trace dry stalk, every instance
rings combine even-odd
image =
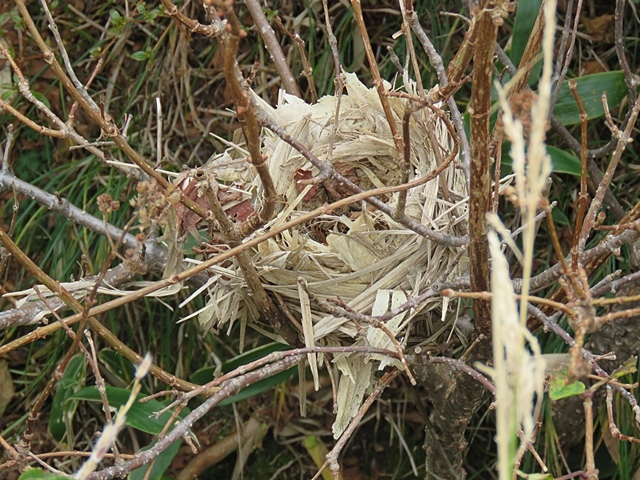
[[[354,15],[359,32],[362,39],[368,61],[373,79],[373,83],[377,90],[384,113],[390,128],[391,133],[393,137],[398,158],[404,150],[403,141],[397,127],[395,119],[387,98],[383,80],[381,78],[375,56],[371,47],[371,43],[366,26],[364,22],[360,0],[350,0],[354,10]]]
[[[0,228],[0,241],[11,253],[17,261],[31,273],[37,281],[43,284],[53,292],[57,293],[69,307],[77,312],[73,323],[77,323],[86,317],[88,325],[102,337],[118,352],[133,363],[141,363],[143,358],[124,344],[108,329],[101,324],[95,317],[95,308],[86,309],[65,289],[57,282],[52,279],[35,264],[7,235],[4,231]],[[172,375],[153,364],[149,372],[164,382],[188,390],[195,388],[193,384]],[[61,327],[60,323],[55,323],[48,327],[55,327],[54,331]],[[11,345],[8,344],[0,348],[7,348]],[[66,325],[72,324],[66,319]]]
[[[588,125],[587,118],[587,114],[581,99],[577,91],[577,82],[573,79],[569,81],[569,88],[578,106],[580,114],[581,130],[581,177],[579,197],[579,204],[574,233],[572,248],[572,266],[574,270],[578,268],[578,262],[581,254],[579,237],[583,223],[589,198],[587,190],[587,143],[588,139],[587,134],[587,129]]]
[[[259,33],[266,47],[272,58],[283,85],[286,92],[301,98],[301,95],[298,86],[290,69],[288,62],[276,37],[274,32],[269,23],[258,0],[245,0],[245,3],[257,27]],[[206,0],[206,3],[213,4],[217,2],[210,0]],[[232,8],[232,2],[223,2]]]

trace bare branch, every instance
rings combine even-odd
[[[272,58],[286,92],[301,98],[299,88],[294,78],[286,58],[272,28],[269,23],[258,0],[245,0],[245,3],[255,23],[259,33],[266,47]],[[212,3],[210,0],[207,3]]]

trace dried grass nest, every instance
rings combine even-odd
[[[297,315],[301,313],[298,277],[305,278],[311,292],[323,299],[341,299],[354,309],[367,314],[379,315],[403,303],[408,296],[416,295],[449,270],[451,279],[461,274],[465,262],[451,266],[459,250],[438,245],[409,230],[381,212],[367,207],[363,204],[322,216],[260,244],[253,252],[253,262],[267,290],[279,294],[289,309]],[[364,189],[401,184],[401,171],[392,135],[376,90],[365,87],[354,74],[346,74],[346,94],[341,97],[338,126],[334,136],[331,160],[335,168]],[[273,133],[264,131],[264,151],[280,200],[277,216],[265,227],[278,225],[310,211],[325,202],[335,201],[340,194],[332,184],[301,185],[298,180],[317,176],[318,172],[301,154]],[[435,230],[460,235],[467,233],[466,186],[463,171],[452,164],[437,178],[408,192],[406,211],[408,215]],[[326,96],[311,106],[298,98],[283,93],[278,106],[274,108],[259,100],[265,111],[293,137],[300,141],[322,160],[326,160],[334,127],[337,96]],[[236,265],[225,268],[213,267],[208,285],[208,303],[199,314],[199,322],[206,327],[221,328],[230,327],[238,318],[244,325],[260,316]],[[425,175],[437,167],[432,145],[424,129],[432,128],[445,158],[453,146],[450,134],[443,122],[428,109],[423,109],[414,115],[410,128],[413,171],[409,179]],[[261,194],[261,184],[248,162],[233,159],[235,152],[232,148],[210,161],[219,180],[232,183],[256,197]],[[344,342],[356,336],[356,329],[348,320],[331,316],[315,309],[312,304],[313,341]],[[390,327],[397,336],[419,312],[441,307],[441,300],[435,300],[392,320]],[[402,124],[406,100],[390,97],[389,101],[398,124]],[[404,77],[405,91],[414,94],[414,82]],[[381,199],[392,207],[397,201],[397,193]]]

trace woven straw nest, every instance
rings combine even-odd
[[[279,294],[291,311],[299,315],[301,311],[297,277],[305,278],[312,292],[324,300],[339,297],[351,307],[363,313],[378,315],[403,303],[407,293],[411,296],[419,293],[450,269],[458,249],[444,247],[431,242],[363,203],[323,216],[262,243],[254,250],[253,261],[267,290]],[[400,184],[402,172],[391,133],[376,90],[365,87],[354,74],[346,74],[346,94],[342,96],[338,126],[333,141],[331,160],[336,169],[363,189],[367,189]],[[325,203],[337,200],[342,192],[328,182],[317,186],[300,184],[297,180],[316,176],[319,172],[302,155],[274,134],[265,130],[264,149],[279,198],[278,215],[266,226],[280,225]],[[434,230],[459,235],[466,233],[466,187],[462,170],[452,165],[437,178],[408,192],[406,211],[408,215]],[[311,106],[298,98],[284,94],[277,108],[261,105],[289,134],[308,147],[321,160],[327,160],[334,125],[337,97],[327,96]],[[200,323],[208,327],[227,328],[237,319],[246,322],[259,318],[259,313],[243,282],[242,274],[237,267],[216,267],[208,284],[209,302],[199,316]],[[445,158],[453,146],[451,137],[443,122],[426,108],[414,115],[411,125],[412,179],[426,174],[436,168],[436,159],[425,128],[432,128]],[[231,149],[212,161],[220,180],[233,183],[256,196],[261,194],[261,183],[247,162],[233,162]],[[313,335],[316,342],[328,336],[341,341],[356,334],[353,324],[343,318],[335,318],[315,309],[312,304]],[[439,300],[426,304],[396,320],[393,330],[397,335],[418,312],[442,306]],[[390,97],[389,101],[399,127],[405,110],[406,100]],[[380,198],[392,207],[398,197],[397,193]],[[450,278],[456,278],[463,266],[453,266]],[[412,94],[413,83],[405,77],[405,89]]]
[[[368,315],[377,316],[401,305],[411,296],[421,293],[435,281],[456,278],[467,268],[465,259],[459,263],[459,249],[440,246],[417,234],[363,202],[316,218],[265,241],[253,250],[253,261],[266,289],[275,294],[302,323],[306,345],[367,344],[377,348],[396,349],[387,334],[370,325],[363,325],[367,339],[359,338],[353,322],[316,309],[312,302],[309,318],[309,299],[305,291],[299,288],[298,277],[307,281],[309,291],[324,301],[339,298],[351,308]],[[401,184],[402,172],[392,135],[377,92],[364,86],[354,74],[346,74],[346,95],[341,97],[338,126],[334,128],[338,97],[326,96],[312,106],[295,97],[284,94],[276,109],[259,100],[261,106],[286,132],[306,146],[322,161],[330,160],[336,170],[364,190]],[[315,185],[298,182],[320,174],[301,154],[273,133],[264,130],[264,150],[280,201],[276,216],[265,228],[281,225],[320,206],[351,194],[330,181]],[[435,231],[458,235],[467,234],[466,183],[463,172],[452,163],[440,176],[407,192],[406,214]],[[236,265],[213,267],[207,285],[209,300],[198,319],[204,327],[229,328],[238,319],[244,326],[261,316]],[[390,364],[400,366],[398,361],[377,355],[339,355],[333,358],[341,372],[338,388],[338,412],[333,428],[336,439],[342,433],[361,404],[364,394],[372,382],[374,365],[381,369]],[[440,158],[445,158],[453,148],[452,138],[444,123],[428,109],[422,109],[413,115],[410,125],[412,170],[410,180],[427,175],[438,166],[433,148],[441,148]],[[240,148],[235,146],[209,163],[219,180],[259,199],[262,194],[262,186]],[[440,313],[429,316],[437,324],[447,311],[441,299],[435,299],[389,320],[386,325],[389,332],[405,343],[408,338],[403,334],[413,317],[440,308]],[[407,100],[388,97],[397,125],[401,126]],[[318,382],[317,355],[309,354],[309,361],[316,386]],[[398,193],[379,198],[393,208],[398,202]],[[415,94],[415,84],[405,76],[404,82],[406,93]],[[443,327],[427,320],[426,329],[430,335]],[[278,338],[254,322],[251,326],[274,338]],[[430,141],[435,136],[437,147]]]

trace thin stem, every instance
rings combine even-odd
[[[282,81],[285,91],[290,94],[301,98],[299,88],[290,69],[289,64],[276,37],[274,32],[269,23],[258,0],[244,0],[247,8],[256,25],[258,31],[275,65],[277,71]],[[210,4],[215,3],[210,0],[205,0]]]

